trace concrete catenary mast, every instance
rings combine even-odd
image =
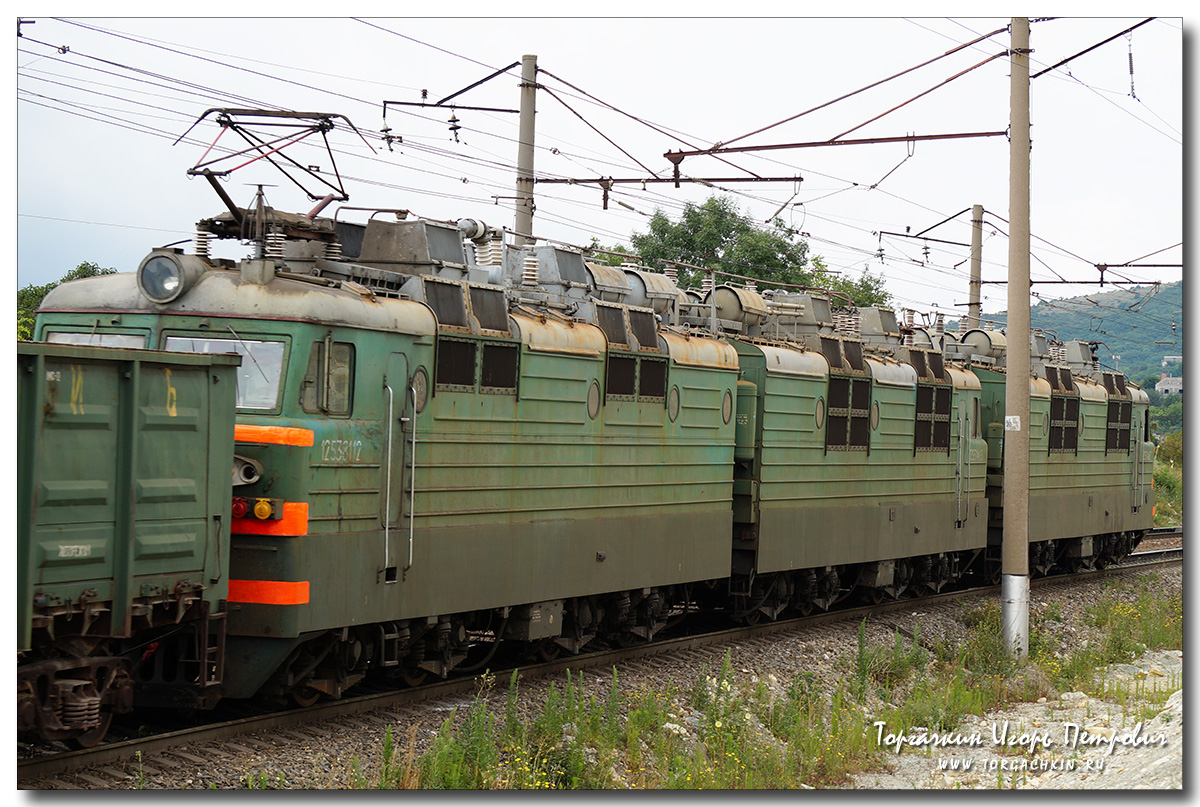
[[[534,144],[536,101],[537,55],[523,55],[522,61],[520,113],[516,190],[516,210],[514,219],[515,243],[521,245],[533,243],[532,236],[534,169]]]
[[[1030,203],[1029,22],[1027,18],[1013,18],[1011,26],[1010,134],[1010,233],[1008,263],[1007,372],[1005,392],[1004,471],[1002,554],[1002,637],[1007,651],[1021,661],[1028,657],[1029,572],[1028,553],[1030,422]]]
[[[972,209],[971,272],[970,276],[967,330],[980,328],[981,303],[982,241],[982,223],[983,209],[981,205],[975,204]]]

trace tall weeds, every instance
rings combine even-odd
[[[1052,650],[1044,622],[1036,623],[1030,637],[1030,664],[1021,667],[1003,648],[998,602],[986,602],[965,614],[966,639],[929,649],[916,629],[910,638],[895,630],[885,642],[869,642],[866,621],[859,625],[857,645],[841,662],[844,675],[832,688],[811,672],[801,672],[788,682],[739,674],[728,651],[718,669],[700,671],[688,692],[665,692],[622,686],[615,669],[606,685],[588,687],[582,675],[570,673],[547,688],[539,710],[524,714],[519,707],[517,673],[512,673],[504,702],[493,709],[488,698],[494,681],[488,676],[470,705],[452,714],[420,755],[414,730],[400,754],[391,730],[386,731],[376,776],[355,775],[357,787],[449,789],[775,789],[845,786],[855,774],[882,766],[889,755],[876,744],[874,721],[884,720],[890,733],[922,727],[934,731],[954,731],[966,715],[980,715],[1013,699],[1034,700],[1050,688],[1077,689],[1145,703],[1146,694],[1136,684],[1123,691],[1105,690],[1100,672],[1105,665],[1128,661],[1147,648],[1182,648],[1182,600],[1162,598],[1147,577],[1132,590],[1108,589],[1088,611],[1087,621],[1104,639],[1064,651]],[[1043,618],[1061,621],[1062,607],[1050,603]]]

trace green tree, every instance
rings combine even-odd
[[[83,278],[116,273],[116,269],[99,267],[96,263],[84,261],[57,281],[42,285],[28,285],[19,289],[17,293],[17,334],[19,341],[32,339],[36,313],[46,295],[53,289],[62,283]]]
[[[1158,446],[1157,453],[1157,457],[1162,460],[1182,466],[1184,458],[1184,446],[1182,430],[1181,430],[1168,435],[1162,439]]]
[[[1182,430],[1183,426],[1184,412],[1183,393],[1162,396],[1162,404],[1158,406],[1151,406],[1151,425],[1153,433],[1164,436]]]
[[[819,259],[814,257],[813,262],[821,267],[821,277],[825,278],[824,287],[834,292],[839,292],[851,298],[857,306],[890,305],[891,295],[887,292],[883,275],[872,275],[864,265],[862,273],[857,280],[829,273]]]
[[[593,237],[588,247],[591,250],[599,250],[589,253],[585,253],[585,259],[591,263],[616,267],[622,266],[625,260],[636,260],[636,256],[632,255],[629,249],[619,244],[611,246],[602,245],[597,238]],[[618,254],[607,254],[609,253],[620,253]]]
[[[766,229],[755,225],[741,215],[735,202],[725,196],[713,195],[701,204],[686,203],[680,218],[674,222],[659,208],[650,219],[648,232],[631,234],[632,248],[649,267],[660,268],[663,261],[676,261],[753,278],[768,283],[790,284],[833,291],[846,295],[858,305],[886,304],[890,299],[881,277],[872,276],[864,270],[862,277],[853,280],[831,273],[819,257],[810,256],[807,242],[776,216]],[[679,285],[684,288],[698,288],[703,272],[678,267]]]

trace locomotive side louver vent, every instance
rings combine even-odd
[[[816,297],[810,297],[813,317],[818,324],[824,324],[833,325],[833,318],[830,303],[827,299]]]
[[[930,369],[934,377],[943,380],[947,380],[944,362],[944,358],[941,353],[931,352],[927,356],[929,363]]]
[[[424,229],[428,244],[428,252],[430,260],[457,263],[465,263],[466,259],[460,232],[455,228],[442,227],[425,223]]]
[[[852,341],[844,341],[842,343],[846,358],[852,368],[858,371],[865,371],[866,368],[863,360],[862,347],[860,343]]]
[[[554,253],[557,261],[560,278],[564,281],[584,285],[588,285],[588,276],[584,265],[583,256],[579,253],[556,249]]]
[[[656,350],[658,346],[656,329],[653,315],[646,311],[629,310],[631,328],[640,347],[644,350]]]
[[[643,399],[650,398],[665,399],[666,391],[666,384],[667,362],[663,360],[644,358],[641,361],[641,371],[639,377],[639,397]]]
[[[915,369],[918,377],[923,378],[927,377],[926,354],[922,351],[914,349],[909,351],[909,360]]]
[[[1061,391],[1058,368],[1051,366],[1046,366],[1045,371],[1047,380],[1050,384],[1052,391]]]
[[[471,287],[470,291],[472,311],[479,322],[480,327],[488,330],[509,331],[507,305],[503,294],[500,290]]]
[[[437,317],[439,324],[463,327],[467,327],[466,311],[462,287],[456,284],[437,282],[426,277],[425,288],[426,301],[434,311]]]
[[[455,339],[439,338],[435,374],[435,382],[440,385],[473,386],[475,382],[476,343]]]
[[[631,356],[615,355],[609,354],[606,380],[606,397],[619,396],[633,396],[636,391],[636,359]]]
[[[839,340],[826,337],[820,337],[821,349],[823,354],[829,363],[830,367],[836,370],[841,369],[842,365],[841,348],[841,344]]]
[[[626,334],[624,318],[622,309],[597,304],[596,310],[597,314],[597,323],[601,328],[611,344],[623,346],[628,345],[628,338]]]

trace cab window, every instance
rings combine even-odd
[[[144,334],[131,334],[88,332],[48,332],[46,339],[48,343],[126,348],[146,348],[147,338]]]
[[[163,348],[169,351],[203,353],[236,353],[244,357],[237,378],[237,408],[271,410],[277,408],[285,355],[285,342],[279,341],[217,338],[193,335],[166,336]]]
[[[305,411],[313,413],[322,412],[332,415],[349,415],[351,411],[354,370],[355,349],[353,344],[328,340],[315,342],[312,347],[307,371],[304,378],[301,405]]]

